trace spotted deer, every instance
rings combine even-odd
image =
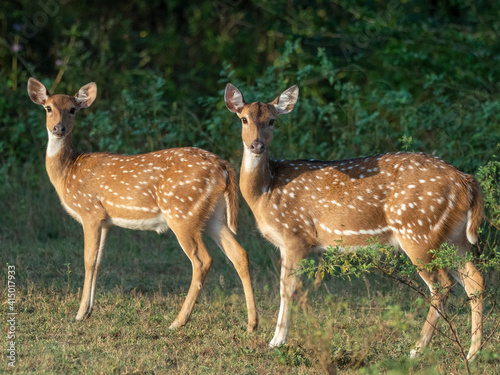
[[[182,248],[192,263],[192,281],[184,303],[175,321],[169,327],[174,329],[186,323],[212,263],[211,258],[202,240],[202,232],[206,232],[216,243],[233,263],[242,282],[248,311],[248,330],[253,331],[257,327],[258,321],[249,272],[247,254],[235,239],[238,204],[238,189],[235,171],[231,165],[217,156],[199,148],[175,148],[132,156],[98,152],[92,153],[80,153],[72,147],[72,138],[76,112],[91,105],[96,98],[97,88],[95,83],[90,83],[80,88],[75,96],[61,95],[50,96],[44,85],[34,78],[28,80],[28,93],[33,102],[45,107],[48,142],[46,157],[46,167],[48,175],[66,211],[83,226],[85,275],[81,304],[76,319],[82,320],[90,316],[93,308],[97,274],[109,228],[115,226],[137,230],[148,230],[162,233],[171,228]]]
[[[393,153],[340,161],[294,160],[273,160],[268,154],[275,120],[279,115],[289,113],[297,103],[299,88],[293,85],[270,103],[246,103],[241,92],[229,82],[225,90],[225,102],[228,109],[239,116],[242,122],[243,156],[240,178],[240,191],[254,214],[258,228],[263,236],[280,249],[281,259],[280,294],[281,301],[276,329],[270,346],[274,347],[285,343],[289,333],[291,300],[298,283],[298,277],[295,272],[298,263],[312,251],[321,251],[339,242],[350,251],[365,245],[370,237],[378,237],[380,243],[399,246],[419,269],[419,274],[431,291],[432,299],[430,309],[419,339],[411,353],[413,358],[428,344],[447,298],[448,292],[452,284],[449,273],[463,285],[470,299],[472,311],[472,342],[467,358],[472,359],[480,349],[482,332],[483,278],[471,261],[461,269],[428,271],[420,266],[432,260],[431,249],[439,249],[444,242],[456,245],[461,253],[470,252],[470,245],[477,242],[478,230],[483,214],[483,203],[479,186],[473,176],[463,173],[436,157],[420,153]],[[441,287],[436,289],[437,281]]]

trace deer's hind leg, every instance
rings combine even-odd
[[[432,259],[432,255],[429,251],[433,248],[426,243],[418,243],[409,239],[402,235],[398,235],[398,240],[399,244],[403,251],[407,254],[414,265],[418,267],[419,275],[429,288],[431,295],[429,311],[423,326],[420,337],[410,354],[411,359],[415,357],[428,345],[431,340],[439,319],[444,312],[445,305],[451,289],[454,285],[446,270],[440,269],[427,270],[423,266],[429,263]]]
[[[417,342],[414,349],[410,353],[411,358],[415,357],[428,345],[431,340],[439,319],[444,312],[446,302],[452,287],[454,285],[452,281],[445,270],[441,269],[431,273],[420,269],[419,274],[427,285],[431,293],[431,298],[429,311],[421,331],[420,339]]]
[[[469,261],[463,265],[460,265],[457,270],[453,270],[452,274],[455,278],[464,288],[470,300],[471,312],[471,345],[467,357],[468,360],[473,360],[480,351],[482,339],[483,307],[484,279],[476,267],[473,262]],[[467,239],[465,232],[465,222],[460,224],[457,231],[453,232],[447,242],[458,247],[458,254],[461,255],[470,252],[471,245]]]
[[[201,231],[194,231],[187,225],[182,228],[171,226],[182,248],[191,261],[192,267],[192,279],[190,287],[184,303],[177,317],[169,328],[174,329],[186,324],[192,311],[198,295],[201,289],[212,264],[212,259],[207,250],[202,240]]]
[[[255,331],[258,325],[258,320],[249,269],[249,264],[247,252],[241,246],[236,239],[226,223],[225,210],[225,205],[222,199],[217,206],[215,211],[208,223],[207,228],[207,233],[216,243],[226,255],[233,264],[239,276],[243,286],[246,302],[248,314],[248,319],[247,332]]]

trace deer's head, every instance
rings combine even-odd
[[[229,83],[226,86],[224,99],[227,107],[231,112],[236,113],[242,122],[242,137],[245,149],[249,150],[254,156],[259,156],[265,153],[272,139],[274,122],[278,115],[288,113],[292,111],[298,99],[299,90],[296,84],[286,90],[273,101],[269,103],[254,102],[249,104],[245,103],[242,93],[233,85]]]
[[[97,85],[93,82],[87,84],[79,89],[75,96],[61,95],[49,95],[48,91],[42,83],[34,78],[28,79],[28,92],[31,99],[34,103],[44,106],[46,113],[46,125],[49,135],[56,138],[63,138],[72,132],[74,124],[75,115],[78,110],[88,107],[92,104],[96,97],[97,91]]]

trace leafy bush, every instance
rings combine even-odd
[[[290,5],[286,0],[272,2],[203,1],[192,4],[180,1],[122,2],[106,6],[69,0],[52,0],[43,4],[23,0],[4,4],[0,19],[5,26],[0,31],[5,48],[0,51],[0,113],[3,123],[0,132],[0,161],[4,169],[15,164],[39,160],[44,151],[43,114],[26,98],[25,85],[29,76],[38,76],[53,92],[72,93],[89,81],[96,81],[99,89],[99,100],[78,119],[77,139],[82,149],[136,153],[159,148],[196,145],[207,148],[237,163],[241,154],[237,119],[225,110],[221,95],[225,84],[229,79],[244,92],[248,100],[271,100],[287,87],[297,83],[301,89],[299,104],[294,112],[280,120],[272,151],[278,157],[346,158],[400,149],[397,140],[404,136],[412,136],[414,150],[434,153],[471,174],[493,157],[500,142],[498,88],[498,46],[494,32],[500,28],[498,3],[486,1],[473,8],[466,0],[435,4],[426,1],[377,3],[363,1]]]

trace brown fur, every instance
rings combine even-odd
[[[269,157],[268,150],[272,139],[274,118],[292,110],[298,98],[298,88],[294,85],[270,103],[245,103],[241,92],[230,83],[226,86],[225,99],[227,107],[242,120],[242,136],[244,152],[240,178],[240,188],[255,217],[257,225],[264,236],[281,250],[281,306],[275,333],[270,346],[282,345],[287,340],[290,317],[290,301],[298,283],[296,265],[312,251],[325,249],[340,242],[346,248],[355,251],[357,247],[366,245],[366,241],[376,236],[381,244],[396,245],[405,252],[420,271],[420,275],[430,288],[432,299],[431,308],[412,356],[429,342],[452,283],[446,270],[427,271],[420,266],[431,261],[433,256],[430,250],[438,250],[444,242],[458,247],[461,253],[470,251],[470,242],[475,242],[483,210],[481,194],[476,180],[434,156],[421,153],[396,153],[339,161],[293,160],[276,161]],[[481,346],[483,278],[470,261],[466,266],[457,270],[457,274],[471,300],[472,318],[472,343],[468,357],[473,359]],[[437,281],[445,290],[444,294],[434,287]],[[467,222],[470,228],[466,234]]]
[[[116,226],[139,230],[151,230],[162,232],[172,229],[185,253],[190,258],[193,270],[191,285],[181,310],[170,328],[174,329],[186,323],[212,263],[211,258],[202,240],[202,232],[206,231],[233,263],[243,284],[248,311],[248,330],[252,332],[257,326],[258,322],[249,272],[247,254],[235,239],[237,215],[237,189],[234,170],[230,164],[210,152],[196,148],[180,148],[163,150],[140,155],[119,155],[107,153],[79,153],[72,148],[72,137],[76,111],[92,105],[98,91],[94,82],[83,86],[74,97],[63,95],[50,96],[44,86],[32,77],[28,83],[28,93],[34,102],[44,106],[47,112],[46,123],[49,139],[46,158],[47,173],[65,209],[83,226],[84,238],[85,279],[80,307],[76,320],[83,320],[92,314],[97,273],[109,227]]]

